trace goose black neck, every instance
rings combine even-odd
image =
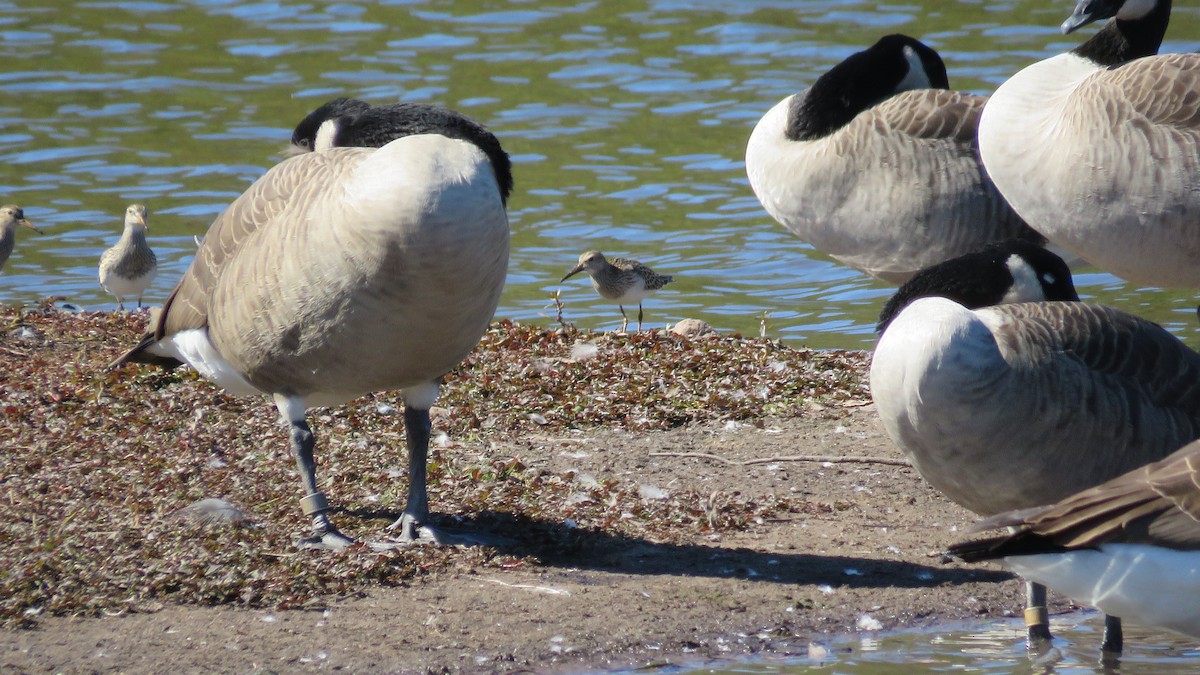
[[[397,138],[429,133],[469,142],[480,148],[489,158],[505,204],[513,188],[511,161],[498,140],[488,129],[461,113],[438,106],[410,103],[400,103],[381,106],[375,106],[351,116],[346,126],[339,130],[337,144],[368,147],[379,147]]]
[[[1160,0],[1148,14],[1140,18],[1132,20],[1111,19],[1102,29],[1078,47],[1071,51],[1076,54],[1088,59],[1101,66],[1108,67],[1117,66],[1135,59],[1158,54],[1170,20],[1171,0]]]
[[[817,79],[812,86],[791,99],[785,131],[786,137],[793,141],[810,141],[830,135],[849,123],[862,112],[880,103],[907,86],[905,81],[914,65],[905,52],[918,57],[931,88],[949,89],[944,63],[935,51],[911,37],[896,34],[886,36],[871,47],[850,56]]]

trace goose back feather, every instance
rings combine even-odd
[[[818,81],[813,87],[788,97],[772,108],[757,124],[747,145],[746,164],[751,187],[768,213],[790,231],[831,257],[887,281],[901,283],[920,269],[1002,239],[1021,238],[1040,243],[1045,241],[1013,213],[983,172],[976,149],[975,132],[986,98],[947,89],[944,66],[933,51],[911,38],[903,38],[908,49],[925,49],[931,75],[920,79],[911,74],[875,99],[861,97],[859,108],[840,125],[827,124],[816,131],[802,124],[822,106],[818,98],[836,96]],[[882,49],[880,44],[847,60]],[[824,77],[836,74],[843,63]]]

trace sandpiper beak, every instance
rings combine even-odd
[[[32,222],[23,218],[18,221],[18,224],[28,228],[40,234],[44,234],[42,230],[32,224]]]
[[[584,265],[580,264],[571,269],[560,281],[560,283],[565,281],[569,278],[580,272],[584,269]]]

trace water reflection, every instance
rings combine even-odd
[[[56,294],[88,309],[115,306],[95,281],[97,256],[117,237],[126,204],[148,203],[161,270],[147,300],[161,301],[192,258],[192,239],[255,178],[276,161],[295,121],[330,96],[350,94],[379,103],[399,99],[445,103],[491,125],[514,157],[517,187],[510,205],[514,235],[511,273],[498,315],[549,324],[551,295],[561,289],[567,319],[590,329],[619,327],[619,313],[583,285],[556,281],[587,248],[639,259],[678,280],[647,302],[647,313],[659,324],[693,316],[725,329],[755,335],[763,324],[772,337],[817,347],[870,347],[875,314],[891,288],[814,253],[767,217],[749,190],[741,163],[748,133],[763,111],[884,32],[902,30],[926,39],[944,54],[954,86],[985,93],[1023,65],[1076,44],[1056,32],[1068,3],[925,1],[889,6],[857,1],[632,1],[534,4],[518,0],[266,3],[63,2],[0,2],[5,70],[0,76],[5,124],[0,131],[0,191],[48,231],[44,237],[22,237],[0,280],[0,300],[30,302]],[[1104,273],[1079,278],[1081,294],[1153,318],[1198,344],[1193,294],[1133,288]],[[1175,7],[1167,51],[1194,51],[1200,9]]]

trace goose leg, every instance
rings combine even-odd
[[[1101,647],[1102,651],[1108,654],[1120,654],[1123,650],[1123,629],[1121,619],[1116,617],[1105,614],[1105,625],[1103,639]]]
[[[436,396],[436,388],[433,388],[434,396],[428,398],[428,403],[422,407],[406,404],[404,412],[406,432],[410,456],[409,467],[410,486],[407,502],[401,517],[389,526],[389,530],[400,529],[399,543],[377,542],[370,544],[373,548],[384,549],[420,541],[427,541],[440,545],[501,546],[512,543],[501,537],[432,527],[428,525],[429,511],[427,488],[427,457],[431,430],[430,409]],[[406,399],[410,393],[406,390]]]
[[[404,418],[409,456],[409,493],[405,508],[401,517],[389,526],[389,529],[399,528],[401,532],[401,540],[407,542],[417,541],[420,537],[420,531],[429,515],[426,475],[428,449],[431,431],[431,421],[428,409],[420,409],[407,404],[404,409]]]
[[[335,529],[327,514],[331,508],[324,494],[318,490],[316,482],[316,471],[314,455],[315,437],[305,419],[305,404],[303,398],[275,394],[274,400],[283,420],[288,424],[291,448],[306,496],[301,499],[301,507],[305,515],[311,518],[314,535],[300,539],[298,545],[304,548],[342,549],[355,542]]]
[[[318,490],[316,485],[314,451],[315,438],[305,419],[289,420],[292,451],[297,463],[306,496],[300,501],[303,512],[312,519],[313,536],[299,540],[300,547],[339,550],[353,543],[353,540],[340,533],[333,525],[327,515],[330,506],[324,494]]]
[[[1040,584],[1026,581],[1026,607],[1024,615],[1028,633],[1028,639],[1031,647],[1035,647],[1042,643],[1048,642],[1052,638],[1049,628],[1046,592],[1046,587]]]

